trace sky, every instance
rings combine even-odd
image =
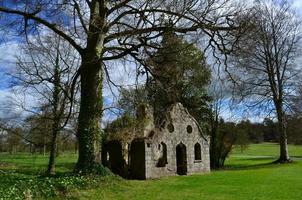
[[[37,100],[35,99],[35,95],[25,95],[19,92],[17,93],[13,91],[19,86],[12,86],[12,80],[8,74],[13,72],[16,68],[16,56],[20,52],[19,47],[22,40],[17,36],[10,36],[5,32],[0,30],[0,35],[5,37],[5,41],[0,40],[0,118],[9,118],[16,115],[25,116],[27,115],[21,108],[13,103],[15,101],[21,101],[26,102],[25,106],[29,108],[33,107],[37,104]],[[135,68],[124,67],[120,62],[115,65],[110,66],[109,70],[111,77],[111,79],[119,85],[125,85],[129,86],[135,84],[134,80],[130,78],[135,74]],[[222,116],[227,119],[232,120],[237,120],[238,118],[251,119],[251,121],[259,121],[259,116],[254,115],[250,113],[239,112],[238,109],[233,109],[229,107],[225,107],[222,112]],[[111,88],[107,85],[105,85],[104,90],[104,94],[105,104],[109,107],[116,98],[118,94],[116,87]],[[293,2],[299,14],[302,16],[302,0],[294,0]],[[107,118],[115,117],[107,113]],[[243,105],[238,105],[237,108],[239,107],[243,111]],[[115,95],[112,95],[112,90],[114,91]]]

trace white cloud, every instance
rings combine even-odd
[[[301,11],[302,8],[302,1],[300,0],[294,0],[293,3],[294,7],[297,7],[295,8],[300,9],[301,12],[302,10]]]
[[[15,66],[16,59],[15,55],[16,56],[19,50],[18,43],[16,42],[8,42],[10,43],[6,43],[0,44],[0,71],[4,72],[8,72],[12,70]]]
[[[6,120],[21,120],[33,113],[29,112],[39,103],[39,99],[37,99],[37,94],[32,90],[26,91],[22,91],[21,87],[20,86],[16,86],[13,88],[0,90],[0,118]]]
[[[145,77],[140,76],[137,81],[136,78],[137,72],[135,64],[130,62],[122,63],[124,62],[111,62],[107,64],[108,71],[110,79],[114,84],[109,83],[110,85],[109,86],[107,80],[104,86],[104,97],[110,99],[114,100],[119,94],[118,88],[113,85],[115,85],[119,87],[123,87],[125,88],[129,87],[133,87],[137,84],[141,84],[144,83]]]

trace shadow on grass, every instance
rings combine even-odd
[[[302,156],[292,156],[290,157],[294,160],[302,160]]]
[[[222,170],[252,170],[259,169],[272,168],[286,165],[290,165],[295,164],[297,159],[302,159],[301,155],[296,157],[291,157],[294,158],[293,162],[289,163],[279,164],[281,163],[274,163],[277,158],[269,158],[265,157],[253,158],[242,158],[239,160],[243,162],[242,163],[226,165]],[[243,163],[246,162],[254,162],[254,164],[252,163]]]

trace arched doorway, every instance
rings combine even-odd
[[[128,171],[126,163],[123,157],[123,153],[122,146],[120,142],[116,140],[112,140],[114,141],[111,141],[106,144],[106,148],[103,155],[105,160],[106,160],[107,167],[111,169],[111,171],[123,177],[127,177],[127,171]]]
[[[177,170],[177,174],[180,175],[186,175],[187,173],[187,159],[186,146],[182,143],[181,143],[176,146],[176,158]]]
[[[131,178],[136,179],[145,179],[146,168],[145,165],[145,142],[142,140],[133,140],[130,147],[130,174]]]

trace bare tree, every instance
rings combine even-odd
[[[35,110],[27,110],[42,118],[40,120],[49,121],[51,125],[50,130],[51,134],[47,137],[50,137],[50,149],[49,162],[47,172],[49,174],[55,174],[55,158],[57,154],[57,147],[59,134],[66,126],[72,112],[67,111],[74,111],[71,106],[74,100],[71,96],[71,85],[74,78],[76,66],[79,65],[79,60],[70,45],[54,34],[50,34],[46,36],[35,37],[35,40],[22,47],[21,55],[18,57],[16,73],[11,76],[18,80],[17,83],[23,89],[33,91],[36,98],[40,99],[41,105],[36,105]]]
[[[110,61],[128,57],[139,62],[143,60],[138,56],[143,47],[154,47],[154,41],[160,39],[163,32],[170,29],[181,35],[190,32],[199,32],[208,37],[209,45],[225,53],[229,53],[232,43],[223,41],[224,37],[232,37],[232,30],[238,26],[233,20],[240,10],[240,6],[233,4],[231,0],[190,0],[186,1],[172,0],[101,0],[48,0],[44,1],[35,0],[23,2],[15,2],[6,1],[0,3],[0,15],[14,17],[6,17],[7,21],[6,25],[13,25],[15,30],[20,30],[26,33],[31,33],[45,27],[51,30],[73,46],[78,52],[82,61],[76,75],[81,77],[81,98],[78,125],[79,155],[77,166],[78,171],[85,172],[91,171],[100,160],[100,130],[99,123],[103,112],[102,89],[103,78],[107,71]],[[170,25],[164,22],[168,20]]]
[[[298,77],[300,73],[300,66],[297,65],[296,60],[297,56],[300,52],[299,42],[301,37],[300,28],[300,23],[291,6],[287,1],[281,1],[270,0],[266,1],[258,1],[251,12],[253,16],[249,19],[251,23],[250,30],[242,39],[233,53],[232,63],[235,67],[231,70],[234,78],[238,84],[236,88],[240,91],[243,96],[247,98],[253,109],[257,106],[263,106],[257,109],[263,109],[265,105],[268,111],[271,109],[275,111],[280,133],[280,158],[275,162],[284,163],[290,161],[287,145],[286,120],[285,110],[286,111],[288,97],[294,94]]]

